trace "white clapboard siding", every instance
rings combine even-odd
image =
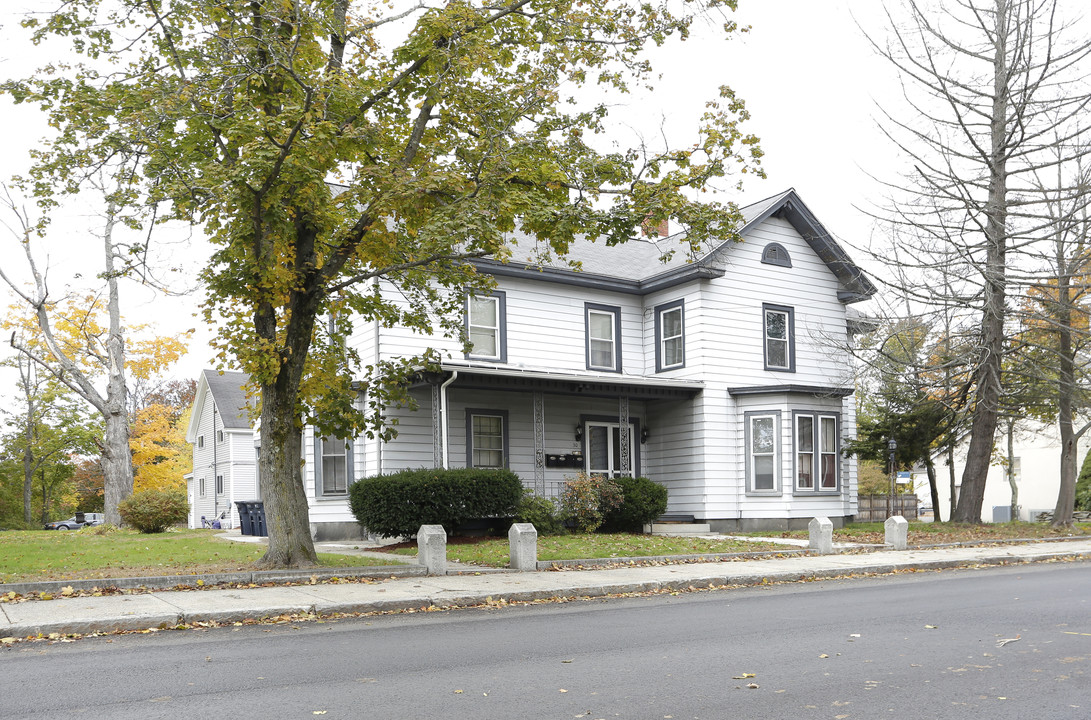
[[[703,311],[696,320],[703,326],[692,329],[701,334],[707,364],[706,377],[730,371],[729,383],[735,385],[798,384],[821,385],[851,384],[849,359],[844,349],[847,339],[846,308],[837,299],[838,282],[833,274],[789,224],[782,220],[770,219],[747,235],[746,240],[723,251],[727,275],[707,283]],[[782,305],[794,308],[795,372],[790,373],[764,370],[762,303]],[[774,240],[789,250],[792,268],[761,263],[761,254],[766,244]]]

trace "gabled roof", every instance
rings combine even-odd
[[[571,244],[566,260],[541,264],[532,258],[533,238],[522,233],[516,236],[516,252],[527,251],[521,258],[517,255],[508,263],[482,259],[475,263],[482,271],[498,276],[521,277],[642,295],[695,279],[722,277],[726,272],[716,260],[719,254],[734,244],[731,240],[693,255],[682,232],[665,238],[635,238],[625,243],[622,251],[578,237]],[[842,288],[838,295],[841,302],[856,302],[875,294],[876,288],[809,210],[793,188],[740,209],[743,220],[738,234],[744,238],[771,215],[788,221],[840,281]],[[568,263],[574,261],[580,263],[581,271],[574,271]]]
[[[188,442],[194,442],[205,403],[211,399],[219,417],[222,430],[251,429],[247,406],[247,395],[245,387],[249,380],[248,373],[237,371],[219,371],[206,369],[202,371],[195,396],[194,406],[186,436]]]
[[[218,371],[205,369],[202,373],[207,383],[225,429],[250,428],[250,422],[247,409],[247,394],[244,386],[250,381],[247,373],[238,371]]]

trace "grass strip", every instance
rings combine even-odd
[[[217,573],[254,570],[253,565],[265,552],[265,545],[226,541],[216,537],[214,530],[180,530],[157,534],[144,534],[124,530],[98,531],[96,527],[78,531],[11,531],[0,533],[0,583],[57,580]],[[349,567],[402,564],[393,558],[389,561],[367,557],[319,553],[319,565],[326,567]]]
[[[574,534],[559,536],[538,536],[538,559],[544,561],[586,559],[599,559],[716,553],[754,552],[786,549],[785,545],[740,540],[659,536],[620,533],[616,534]],[[453,542],[447,545],[447,560],[493,567],[507,567],[509,560],[509,544],[507,538],[480,538],[471,543]],[[392,551],[398,554],[415,555],[415,548],[404,548]]]

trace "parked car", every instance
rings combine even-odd
[[[49,530],[74,530],[86,526],[90,526],[101,525],[104,521],[104,513],[77,513],[75,516],[66,520],[56,521],[45,524],[44,529]]]

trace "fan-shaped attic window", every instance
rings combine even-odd
[[[792,267],[791,259],[789,253],[783,246],[778,243],[770,243],[764,247],[761,263],[785,267]]]

